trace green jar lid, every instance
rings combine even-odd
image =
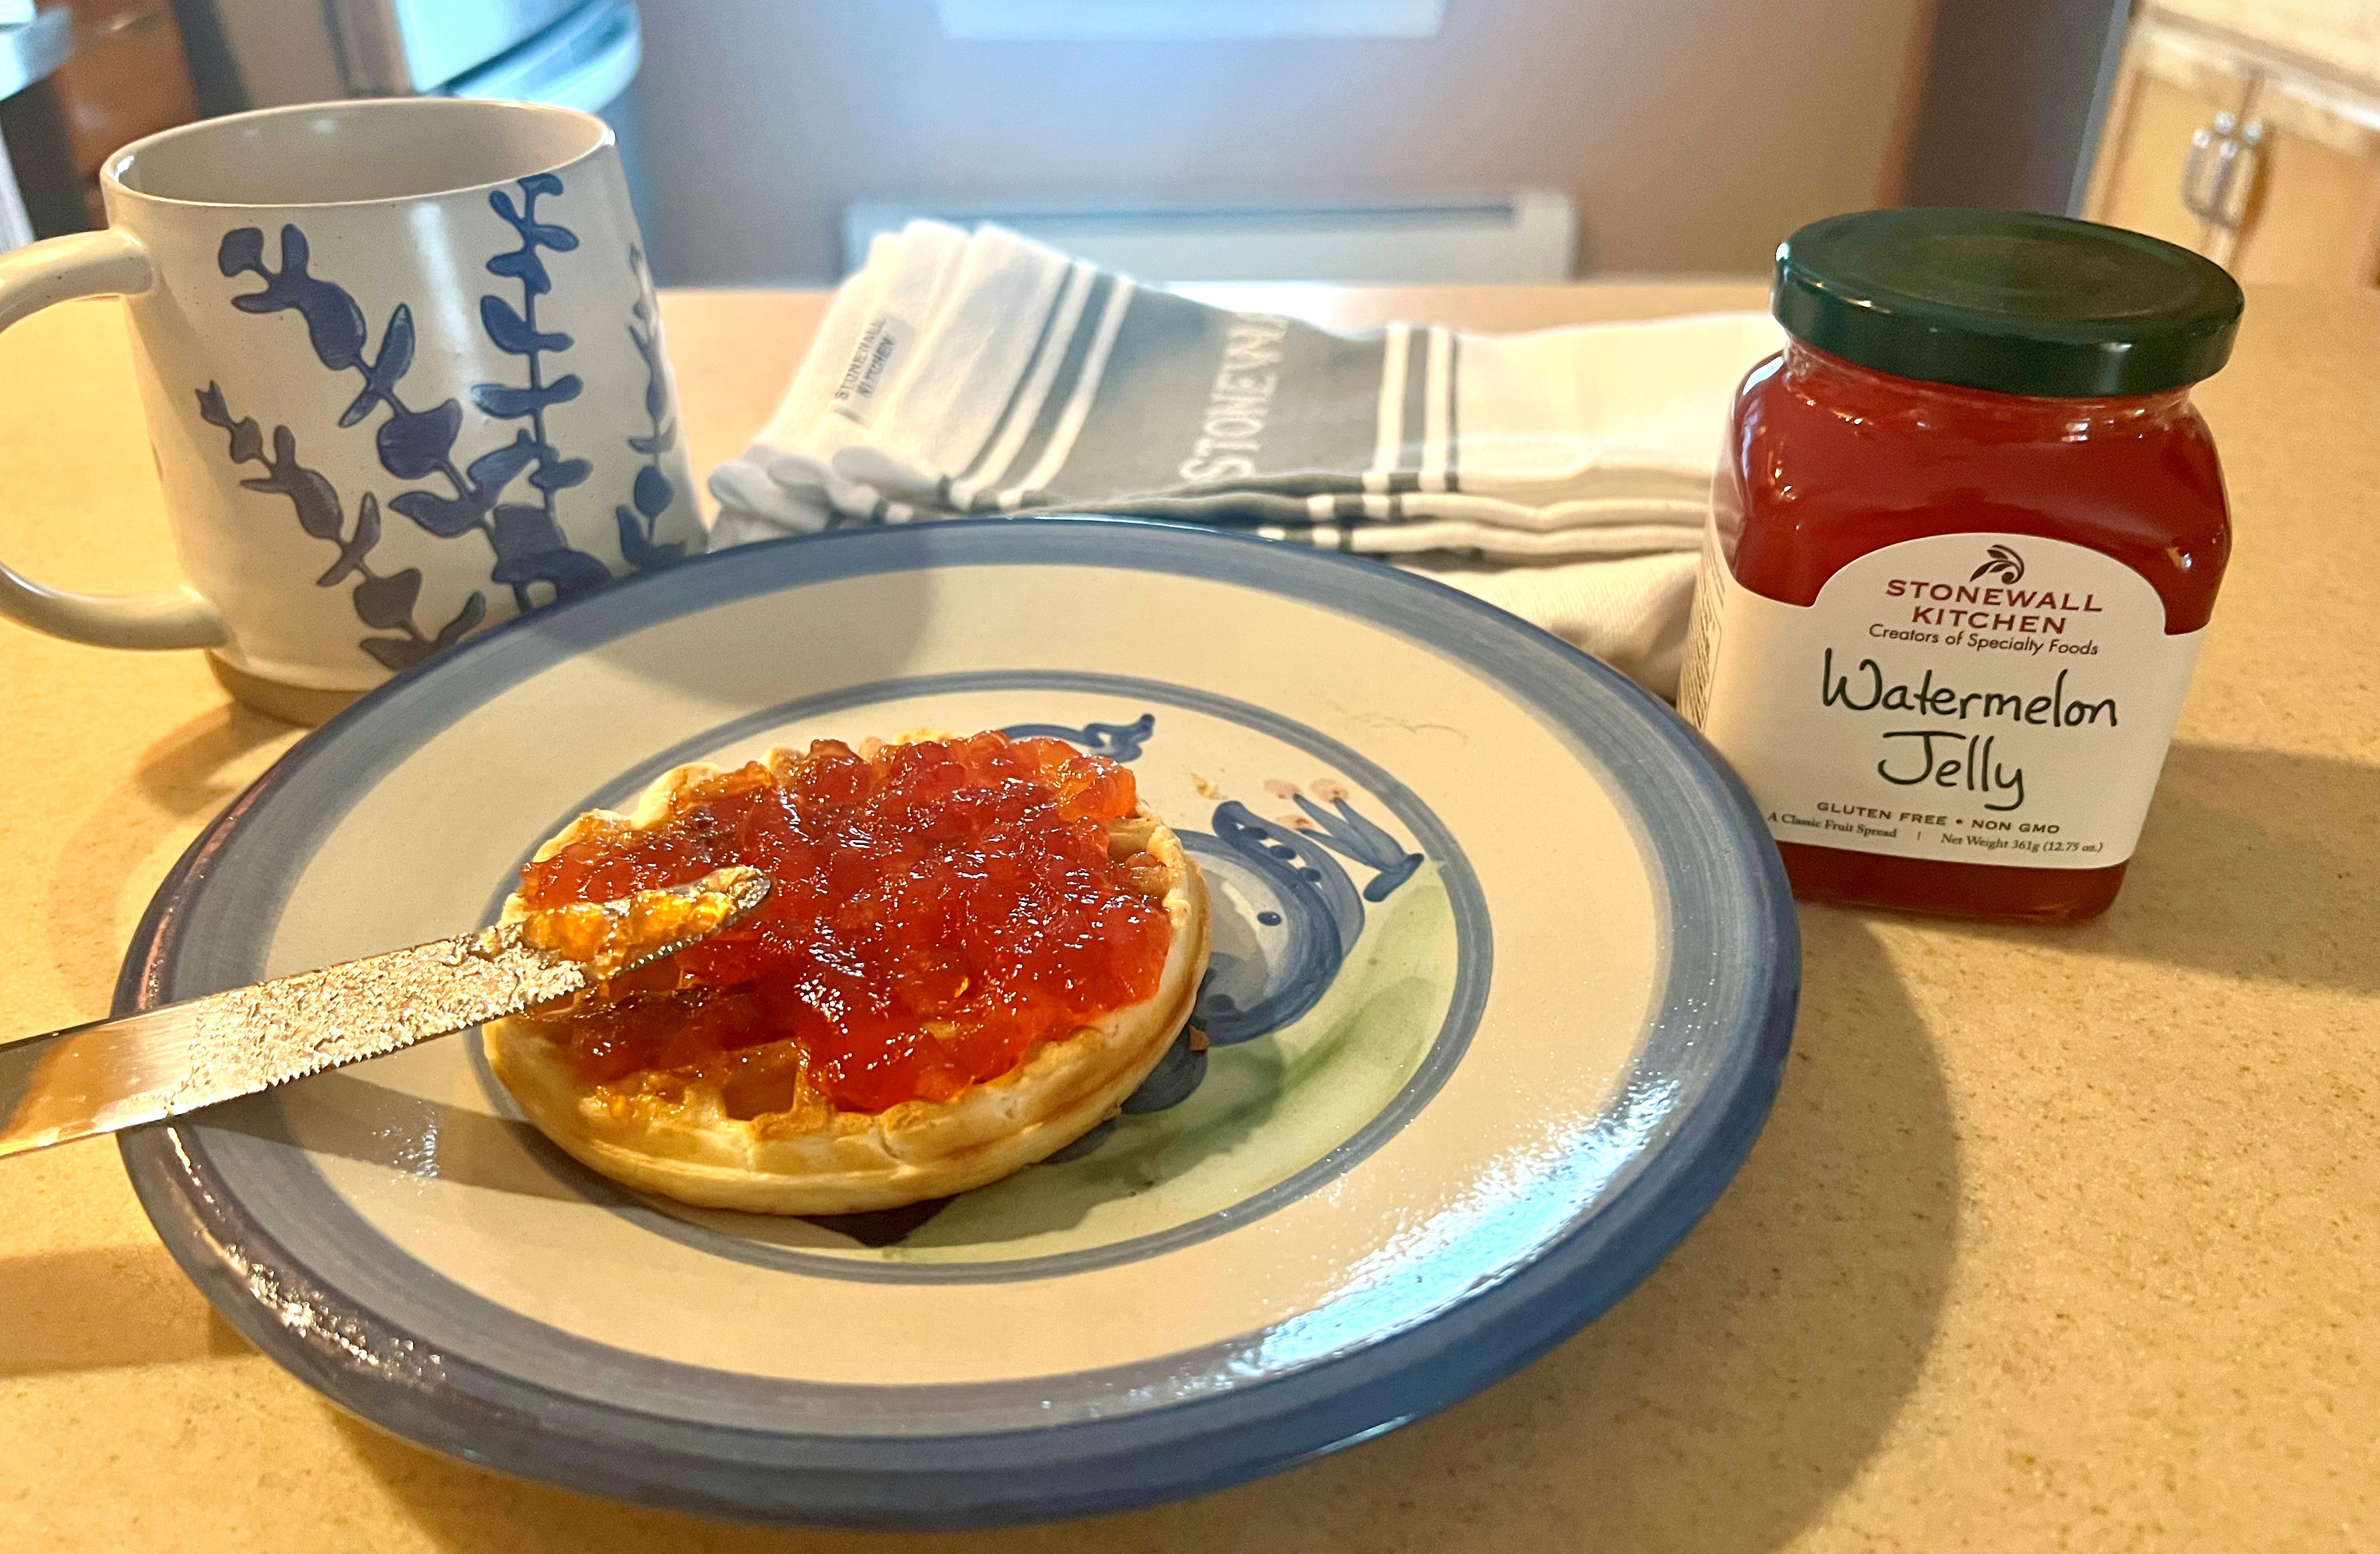
[[[2068,218],[2034,213],[1914,208],[1856,212],[1810,224],[1779,246],[1776,259],[1773,314],[1792,335],[1820,350],[1879,371],[1926,381],[2019,395],[2056,397],[2119,396],[2171,390],[2211,376],[2228,359],[2244,300],[2237,283],[2219,266],[2170,243],[2141,234]]]

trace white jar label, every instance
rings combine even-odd
[[[2036,868],[2098,868],[2126,860],[2133,852],[2204,633],[2168,634],[2163,599],[2139,572],[2091,548],[2029,536],[1973,532],[1908,540],[1864,554],[1831,576],[1810,606],[1781,603],[1741,586],[1720,555],[1715,530],[1706,546],[1680,707],[1742,776],[1778,840],[1881,854]]]

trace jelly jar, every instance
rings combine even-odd
[[[2135,846],[2226,565],[2230,529],[2215,446],[2188,391],[2227,360],[2243,305],[2239,286],[2211,261],[2155,238],[2060,216],[1914,208],[1839,216],[1803,228],[1778,249],[1773,302],[1787,348],[1754,369],[1738,390],[1718,480],[1680,705],[1745,780],[1777,841],[1797,894],[1920,911],[2054,922],[2093,917],[2114,901]]]

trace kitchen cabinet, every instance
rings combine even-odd
[[[2255,135],[2253,161],[2241,181],[2240,225],[2229,234],[2230,251],[2216,255],[2246,282],[2380,283],[2380,90],[2369,95],[2336,90],[2318,80],[2275,74],[2260,80],[2240,133]]]
[[[2253,79],[2235,61],[2194,36],[2144,16],[2133,25],[2108,106],[2085,213],[2092,219],[2151,234],[2204,252],[2211,234],[2200,196],[2211,179],[2216,137],[2236,127],[2253,88]]]
[[[2222,262],[2244,282],[2380,285],[2380,81],[2262,40],[2152,6],[2135,15],[2112,92],[2083,214],[2167,238]]]

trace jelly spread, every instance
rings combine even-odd
[[[716,1089],[730,1115],[751,1118],[818,1101],[868,1113],[913,1099],[941,1100],[1015,1068],[1037,1046],[1155,994],[1171,944],[1163,866],[1148,854],[1111,844],[1111,826],[1134,815],[1137,795],[1129,771],[1056,741],[980,734],[965,739],[915,741],[864,755],[839,741],[821,741],[681,788],[659,827],[599,824],[524,870],[521,898],[533,916],[686,881],[733,863],[760,868],[773,881],[769,899],[742,924],[611,984],[612,1002],[545,1022],[589,1083],[634,1082],[648,1091],[701,1085]]]
[[[569,902],[530,910],[519,925],[523,942],[560,958],[582,964],[600,984],[616,978],[625,970],[710,933],[738,915],[745,880],[764,893],[766,880],[735,867],[675,889],[645,889],[625,898],[603,902]]]

